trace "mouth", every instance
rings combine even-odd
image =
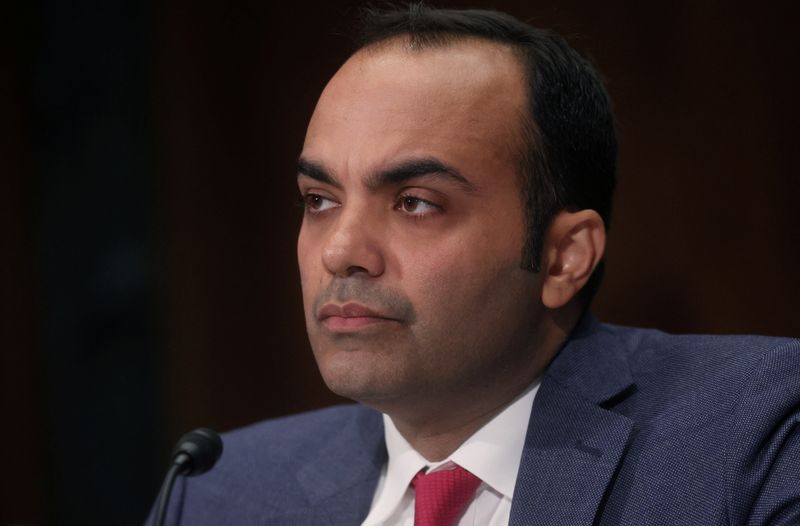
[[[349,303],[342,305],[338,305],[329,303],[323,306],[318,312],[317,317],[321,324],[331,332],[340,333],[355,332],[367,328],[389,323],[398,323],[401,321],[392,317],[388,314],[379,312],[362,305],[355,303]]]

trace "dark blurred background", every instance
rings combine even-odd
[[[156,494],[171,445],[186,430],[203,425],[225,430],[261,419],[336,403],[316,373],[304,331],[294,244],[299,224],[294,165],[317,95],[351,48],[347,35],[357,2],[333,1],[323,3],[246,1],[38,0],[4,8],[0,108],[1,373],[3,422],[0,524],[141,524]],[[483,3],[569,35],[574,45],[592,56],[605,75],[618,112],[621,148],[618,190],[606,280],[593,309],[605,321],[658,327],[669,331],[759,333],[799,336],[800,242],[797,200],[800,190],[797,163],[797,10],[791,2],[731,2],[684,0],[664,2],[550,0]],[[440,6],[465,6],[443,0]]]

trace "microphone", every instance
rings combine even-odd
[[[222,440],[216,432],[207,428],[200,428],[186,434],[179,440],[172,453],[170,466],[159,493],[155,526],[163,526],[166,515],[166,509],[175,479],[178,475],[189,476],[194,476],[202,474],[210,470],[220,458],[223,448]]]

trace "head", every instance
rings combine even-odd
[[[359,44],[363,48],[384,42],[400,35],[407,36],[412,46],[419,49],[441,46],[464,39],[479,38],[509,47],[523,66],[526,95],[525,115],[519,129],[521,144],[517,157],[521,194],[525,209],[526,239],[520,261],[522,267],[539,272],[545,235],[555,215],[562,210],[594,209],[603,220],[607,230],[610,225],[613,193],[616,179],[617,142],[612,104],[598,73],[589,60],[570,47],[564,38],[552,31],[532,27],[505,13],[480,10],[449,10],[431,9],[421,4],[412,4],[405,10],[365,10]],[[602,260],[589,282],[581,291],[579,298],[587,308],[602,280]]]
[[[615,145],[610,103],[592,67],[556,35],[527,26],[504,14],[478,11],[434,11],[416,7],[407,12],[371,13],[367,18],[363,45],[342,67],[325,88],[310,122],[299,166],[298,183],[307,209],[297,246],[309,336],[324,379],[334,391],[390,413],[479,400],[489,404],[506,401],[526,386],[551,360],[589,299],[586,291],[603,253],[614,171]]]

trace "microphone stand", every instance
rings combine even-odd
[[[213,467],[222,454],[223,446],[222,440],[217,433],[210,429],[200,428],[186,434],[181,438],[173,451],[171,464],[158,495],[155,519],[155,526],[163,526],[170,495],[176,478],[180,475],[193,476],[205,473]]]
[[[181,472],[185,470],[187,466],[186,464],[191,462],[190,457],[184,453],[179,453],[175,458],[166,475],[160,490],[157,502],[157,511],[155,521],[155,526],[163,526],[166,515],[167,507],[174,483],[178,475],[182,474]]]

